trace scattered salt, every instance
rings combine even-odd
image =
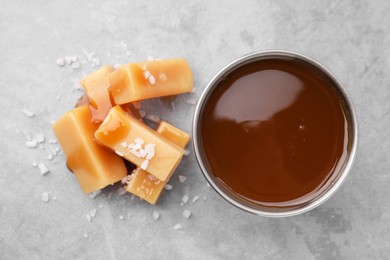
[[[193,203],[195,203],[199,200],[200,196],[197,195],[195,196],[194,197],[192,200]]]
[[[147,160],[149,160],[153,158],[155,154],[155,148],[154,150],[155,144],[146,144],[145,146],[145,150],[147,154],[146,157]]]
[[[25,108],[23,108],[22,111],[26,116],[30,117],[34,117],[35,116],[34,112],[31,111]]]
[[[172,190],[173,186],[170,184],[165,184],[164,188],[167,190]]]
[[[38,143],[36,139],[32,139],[32,140],[26,142],[25,145],[30,148],[34,148],[37,147]]]
[[[120,220],[124,220],[124,216],[122,215],[120,215],[119,218]]]
[[[50,170],[44,163],[40,162],[39,164],[38,162],[38,166],[40,170],[41,175],[45,175],[50,172]]]
[[[102,193],[102,190],[96,190],[94,191],[89,194],[89,196],[92,200],[94,198],[101,193]]]
[[[173,228],[175,229],[173,230],[178,230],[182,228],[182,227],[181,223],[176,224]]]
[[[90,215],[93,219],[95,217],[97,212],[96,208],[94,208],[90,210]]]
[[[35,160],[32,161],[32,166],[35,167],[39,166],[38,165],[38,162]]]
[[[126,194],[127,192],[125,188],[121,187],[119,189],[118,187],[117,194],[120,196],[122,196]]]
[[[160,214],[158,212],[154,211],[152,212],[152,216],[154,220],[158,220],[160,218]]]
[[[152,86],[153,85],[157,82],[156,81],[153,75],[152,74],[149,78],[149,82]]]
[[[187,179],[187,177],[182,175],[179,175],[178,178],[180,183],[184,183]]]
[[[125,155],[123,153],[117,150],[116,149],[115,153],[120,156],[122,157]]]
[[[65,62],[63,58],[58,58],[56,61],[56,63],[57,65],[62,67],[63,66],[65,65]]]
[[[93,58],[92,61],[93,64],[97,66],[100,66],[101,62],[99,58]]]
[[[185,205],[189,200],[190,198],[187,194],[182,197],[182,201]]]
[[[140,166],[142,170],[146,170],[148,166],[149,162],[149,160],[144,160],[141,165],[142,166]]]
[[[146,118],[147,119],[155,123],[159,123],[160,122],[160,118],[156,115],[147,115]]]
[[[190,99],[186,101],[187,104],[194,105],[197,103],[197,99]]]
[[[64,58],[66,59],[65,60],[68,65],[70,65],[72,62],[72,57],[68,56]]]
[[[190,154],[190,150],[186,149],[185,148],[184,156],[188,156]]]
[[[191,215],[191,212],[188,210],[184,210],[182,214],[184,218],[189,219]]]
[[[45,142],[45,136],[41,133],[40,133],[36,135],[36,139],[38,143],[42,143]]]
[[[128,146],[127,142],[121,142],[121,146],[124,148],[126,148]]]
[[[88,214],[86,216],[88,222],[91,222],[92,221],[92,217]]]
[[[152,75],[151,74],[149,71],[145,71],[144,74],[145,79],[150,79],[148,78]]]
[[[43,192],[41,196],[42,201],[47,202],[49,201],[49,196],[48,192]]]
[[[49,153],[46,157],[47,160],[53,160],[54,157],[53,154]]]

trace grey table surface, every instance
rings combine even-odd
[[[0,114],[2,129],[0,140],[0,259],[288,259],[385,259],[390,257],[390,172],[390,141],[389,137],[390,119],[390,1],[376,1],[195,1],[1,1],[0,18]],[[155,114],[187,131],[191,131],[191,121],[195,106],[187,102],[197,98],[213,75],[227,63],[247,53],[267,49],[281,49],[299,52],[317,60],[333,71],[344,84],[354,102],[358,115],[360,140],[355,164],[342,188],[323,205],[305,214],[284,219],[270,219],[246,213],[230,205],[208,186],[196,163],[193,152],[183,160],[171,182],[173,190],[164,192],[158,205],[153,207],[138,199],[118,193],[119,185],[110,186],[93,199],[82,193],[75,179],[66,169],[64,155],[59,154],[50,160],[50,151],[58,149],[50,124],[71,108],[82,93],[77,80],[94,70],[98,64],[119,64],[144,60],[151,56],[157,58],[186,57],[194,70],[196,92],[177,97],[174,111],[159,100],[143,102],[143,110]],[[29,132],[34,139],[42,133],[46,139],[39,147],[30,148],[25,145]],[[77,62],[61,67],[56,64],[56,59],[77,56]],[[33,167],[34,161],[44,163],[51,171],[42,177],[39,168]],[[181,206],[182,197],[188,195],[191,201]],[[193,213],[188,220],[182,214],[185,209]],[[33,111],[35,115],[29,118],[22,109]],[[50,200],[44,203],[42,196],[47,191]],[[184,183],[179,182],[178,174],[188,178]],[[154,220],[153,211],[160,213],[160,219]],[[182,228],[175,231],[174,226],[180,223]],[[191,202],[198,195],[199,201]]]

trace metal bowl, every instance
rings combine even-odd
[[[199,165],[205,177],[210,184],[222,197],[235,206],[241,209],[261,216],[272,217],[285,217],[300,214],[308,211],[318,206],[323,203],[332,196],[343,183],[351,169],[356,154],[358,134],[356,113],[351,100],[340,81],[327,69],[322,65],[314,60],[303,55],[288,51],[274,50],[276,51],[266,51],[250,53],[235,60],[226,66],[213,77],[204,90],[199,100],[195,110],[193,121],[193,141],[196,157]],[[314,68],[331,79],[338,90],[340,98],[340,102],[343,108],[348,124],[349,137],[347,157],[342,169],[336,173],[337,175],[324,191],[308,202],[293,207],[281,208],[275,208],[258,205],[247,201],[240,198],[215,181],[214,177],[207,165],[205,154],[201,145],[200,130],[201,120],[203,111],[209,99],[213,94],[219,82],[228,74],[240,67],[249,63],[270,58],[276,58],[297,60]]]

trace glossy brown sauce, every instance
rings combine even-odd
[[[276,207],[285,207],[297,205],[309,201],[331,183],[335,176],[334,172],[338,171],[346,161],[348,139],[347,122],[340,101],[340,96],[331,80],[308,65],[295,60],[268,59],[247,64],[224,77],[208,101],[201,117],[201,141],[206,157],[207,164],[218,183],[242,198],[258,205]]]

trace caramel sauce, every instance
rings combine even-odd
[[[249,202],[268,207],[287,207],[301,204],[310,201],[330,185],[346,161],[348,140],[348,127],[339,93],[331,79],[310,65],[295,60],[279,59],[266,59],[245,65],[226,75],[218,84],[212,95],[208,99],[201,117],[201,144],[205,153],[207,164],[218,185]]]

